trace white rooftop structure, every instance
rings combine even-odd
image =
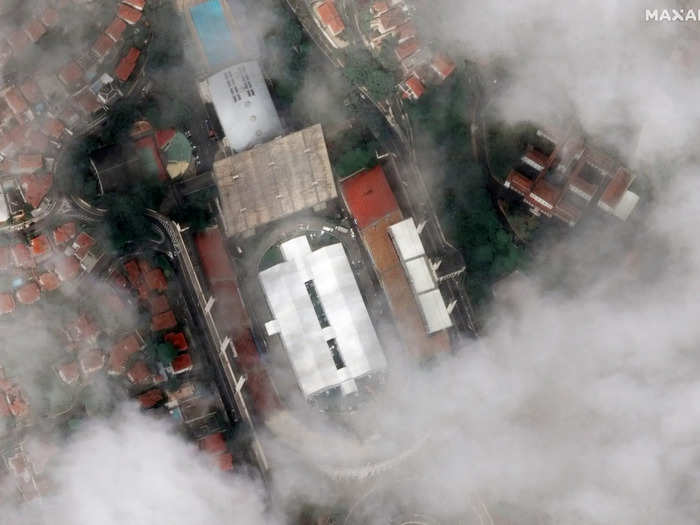
[[[386,368],[386,360],[357,284],[342,244],[338,243],[312,251],[306,236],[301,236],[281,244],[281,249],[285,261],[260,273],[259,277],[269,306],[275,319],[265,324],[269,335],[280,334],[303,394],[307,398],[336,387],[344,394],[357,391],[355,380]]]
[[[408,218],[389,227],[389,233],[395,246],[401,262],[407,274],[426,326],[426,331],[430,334],[448,328],[453,324],[443,298],[437,284],[435,274],[426,255],[419,233],[412,218]]]
[[[209,77],[201,86],[204,97],[213,103],[224,132],[227,143],[236,152],[243,151],[253,146],[267,141],[282,134],[282,125],[273,103],[259,65],[257,61],[249,61],[226,68]]]

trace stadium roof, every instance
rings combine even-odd
[[[433,333],[445,329],[453,325],[437,284],[434,273],[426,256],[418,231],[412,218],[408,218],[389,227],[389,232],[410,282],[426,326],[427,333]]]
[[[385,369],[386,361],[342,244],[338,243],[312,251],[305,235],[286,242],[280,245],[286,261],[263,271],[259,275],[268,303],[275,319],[267,324],[269,334],[280,334],[302,391],[307,398],[336,387],[345,393],[357,391],[354,379]]]
[[[249,61],[229,67],[209,77],[207,83],[211,97],[228,143],[233,150],[239,152],[282,134],[282,126],[268,90],[259,65],[256,61]]]
[[[317,124],[235,155],[224,158],[214,163],[213,168],[214,178],[219,190],[222,220],[228,236],[240,234],[288,215],[317,205],[333,199],[337,196],[334,180],[321,126]]]

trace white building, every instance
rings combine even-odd
[[[306,399],[337,387],[345,395],[358,391],[355,380],[386,368],[386,360],[343,247],[340,243],[328,246],[312,251],[306,236],[301,236],[281,244],[281,248],[285,261],[260,273],[259,277],[274,319],[266,324],[268,335],[280,334],[301,389]]]
[[[426,328],[426,332],[430,334],[451,327],[453,323],[438,286],[434,270],[426,255],[419,233],[412,218],[408,218],[389,227],[389,234],[395,246],[402,265],[411,283],[411,287],[422,315]]]
[[[227,144],[236,152],[240,152],[267,141],[282,134],[282,125],[273,103],[259,65],[257,61],[249,61],[229,67],[218,72],[200,84],[200,91],[204,99],[213,103],[224,132]]]

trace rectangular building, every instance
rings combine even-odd
[[[220,212],[227,236],[252,234],[256,228],[299,211],[322,205],[338,197],[321,125],[317,124],[246,151],[216,161],[213,166],[213,174],[219,193]]]
[[[271,139],[282,134],[282,126],[259,65],[257,61],[249,61],[225,68],[211,76],[199,86],[205,99],[212,102],[224,132],[225,140],[233,151],[240,152]]]
[[[266,298],[275,319],[266,324],[268,335],[280,335],[301,389],[306,399],[337,387],[344,395],[358,391],[355,380],[386,369],[386,360],[357,284],[342,244],[335,244],[312,251],[306,236],[301,236],[281,244],[281,251],[286,261],[261,272],[259,276]]]
[[[381,167],[381,165],[348,178],[342,182],[342,192],[346,203],[360,231],[362,240],[371,258],[389,303],[399,333],[406,347],[422,360],[450,350],[450,339],[446,328],[452,324],[447,313],[439,291],[435,285],[435,277],[424,254],[420,238],[416,243],[417,230],[412,229],[408,233],[413,242],[408,242],[409,236],[404,234],[407,224]],[[390,234],[396,225],[394,240]]]

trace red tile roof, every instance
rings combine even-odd
[[[533,183],[533,181],[529,179],[520,173],[512,169],[506,180],[509,184],[509,187],[524,196],[528,195],[530,193]]]
[[[39,235],[39,236],[32,238],[30,243],[32,256],[36,258],[40,258],[42,256],[47,254],[51,250],[51,246],[46,235],[44,234]]]
[[[316,5],[315,9],[318,16],[322,23],[327,26],[331,33],[335,36],[343,32],[345,28],[344,23],[337,10],[333,0],[327,0]]]
[[[420,98],[425,92],[425,88],[419,78],[414,74],[405,80],[405,84],[410,91],[410,97],[414,99]]]
[[[74,61],[70,61],[58,71],[58,77],[69,89],[74,89],[80,86],[83,81],[83,75],[84,73],[81,67]]]
[[[10,405],[10,411],[13,416],[20,418],[29,414],[29,405],[18,386],[14,385],[7,393],[7,399]]]
[[[140,20],[142,16],[142,12],[126,4],[123,3],[118,6],[117,16],[129,24],[132,25],[136,23]]]
[[[165,335],[164,338],[165,341],[170,343],[179,351],[184,351],[188,349],[188,344],[186,339],[184,333],[180,332],[172,332]]]
[[[66,326],[66,330],[70,339],[76,342],[94,342],[100,333],[100,329],[96,322],[83,313]]]
[[[103,58],[112,50],[115,45],[115,41],[107,35],[103,33],[97,39],[93,45],[91,49],[94,54],[99,58]]]
[[[72,255],[70,256],[59,256],[55,261],[55,267],[54,269],[61,281],[70,281],[76,278],[80,273],[81,269],[79,260]]]
[[[33,173],[43,168],[43,156],[40,154],[23,154],[18,156],[18,168],[21,173]]]
[[[141,11],[145,8],[146,0],[123,0],[123,3]]]
[[[556,187],[544,180],[540,180],[533,188],[531,193],[538,197],[543,201],[547,203],[552,207],[555,205],[561,193],[561,189]],[[538,202],[538,206],[542,209],[542,204]]]
[[[143,258],[139,258],[137,261],[138,266],[140,270],[143,274],[145,274],[150,271],[152,267],[148,261],[149,260],[147,260]]]
[[[220,470],[225,472],[233,470],[234,466],[234,462],[232,454],[228,452],[217,456],[217,464]]]
[[[65,129],[65,125],[59,120],[55,118],[50,118],[45,120],[41,128],[42,132],[49,137],[58,140],[61,136]]]
[[[440,78],[445,79],[451,75],[455,69],[455,65],[453,61],[447,56],[442,54],[437,54],[434,58],[431,64],[432,69],[437,73]]]
[[[76,223],[71,221],[63,224],[56,228],[53,232],[53,236],[54,242],[58,245],[64,244],[74,237],[77,231]]]
[[[47,291],[52,291],[58,288],[60,284],[60,281],[57,275],[53,272],[44,272],[39,277],[39,283],[42,290]]]
[[[170,310],[170,306],[168,301],[167,296],[160,294],[152,296],[148,298],[150,309],[151,315],[156,315]]]
[[[128,279],[132,287],[138,287],[142,279],[142,275],[137,262],[134,260],[130,260],[124,264]]]
[[[132,47],[129,51],[120,61],[115,70],[115,74],[116,78],[125,83],[134,71],[136,64],[140,55],[140,50],[134,47]]]
[[[11,251],[14,262],[14,265],[20,268],[32,268],[36,266],[35,261],[31,258],[31,253],[28,246],[22,243],[19,243],[12,246]]]
[[[142,340],[138,334],[134,333],[123,338],[113,345],[110,351],[109,362],[109,367],[110,373],[117,374],[121,374],[125,372],[126,364],[130,357],[141,350],[144,345]]]
[[[399,42],[403,42],[405,40],[416,37],[417,31],[415,26],[412,21],[408,21],[400,26],[398,29],[399,35],[398,33],[398,38]]]
[[[43,24],[47,27],[52,27],[58,23],[59,17],[58,11],[54,8],[48,7],[42,12],[41,16],[41,20]]]
[[[142,384],[148,382],[152,379],[152,373],[147,364],[142,360],[138,360],[130,367],[127,373],[127,378],[131,383],[138,384]]]
[[[380,0],[372,3],[370,8],[373,14],[376,15],[382,14],[389,10],[389,6],[388,1],[384,0]]]
[[[37,42],[46,32],[46,28],[40,19],[34,19],[24,28],[27,35],[32,42]]]
[[[160,292],[163,292],[167,290],[168,285],[167,281],[163,272],[160,268],[156,268],[149,271],[144,275],[146,284],[149,290],[156,290]]]
[[[121,37],[123,33],[126,28],[126,23],[119,18],[115,18],[109,26],[105,30],[105,34],[106,34],[115,41],[118,41]]]
[[[8,314],[14,311],[15,307],[15,303],[14,298],[11,294],[5,293],[0,293],[0,315]]]
[[[104,366],[105,360],[104,354],[99,349],[91,349],[81,353],[79,360],[81,370],[84,375],[89,375],[99,370]]]
[[[359,228],[362,229],[391,212],[398,209],[398,204],[385,176],[381,166],[377,166],[371,169],[366,170],[351,177],[342,182],[342,190],[350,210]]]
[[[4,98],[7,104],[14,114],[17,115],[21,114],[27,111],[28,107],[27,103],[19,89],[16,87],[12,87],[5,93]]]
[[[195,240],[200,259],[207,277],[212,284],[221,281],[235,281],[235,275],[232,269],[226,250],[223,239],[217,229],[213,228],[205,231],[197,235]]]
[[[617,205],[630,184],[632,179],[630,172],[624,168],[620,168],[608,184],[601,196],[600,201],[612,208],[613,208]]]
[[[24,30],[20,29],[13,32],[8,38],[8,43],[12,48],[15,54],[21,53],[31,42],[28,36]]]
[[[48,147],[49,141],[48,137],[35,128],[29,131],[25,144],[25,148],[27,151],[31,151],[39,153],[43,153],[47,151]]]
[[[189,353],[181,353],[172,361],[171,366],[175,374],[182,373],[191,370],[192,366],[192,361]]]
[[[53,177],[49,172],[41,174],[23,175],[20,179],[20,184],[26,202],[34,208],[38,208],[44,198],[52,187]]]
[[[69,363],[59,366],[56,370],[59,376],[63,382],[70,385],[78,381],[80,377],[80,369],[77,360]]]
[[[222,432],[218,432],[206,436],[199,441],[198,446],[201,451],[214,455],[222,454],[227,451],[226,441]]]
[[[394,51],[396,56],[399,61],[401,61],[417,52],[420,47],[420,42],[415,38],[410,38],[397,45]]]
[[[156,315],[152,317],[151,324],[151,331],[160,331],[174,328],[177,324],[177,321],[172,311],[168,311]]]
[[[112,283],[119,289],[126,289],[128,286],[128,282],[122,273],[118,272],[114,272],[111,279],[112,279]]]
[[[73,242],[72,246],[75,251],[75,255],[80,259],[81,259],[86,255],[89,250],[95,243],[95,239],[85,232],[80,232]]]
[[[23,304],[31,304],[39,300],[40,296],[40,289],[38,285],[34,282],[28,282],[16,290],[16,297],[19,302]]]
[[[138,396],[139,401],[142,407],[146,409],[153,408],[165,398],[161,390],[156,388],[153,388],[142,394]]]
[[[381,32],[386,32],[392,30],[398,26],[404,24],[407,20],[406,14],[404,12],[400,7],[397,7],[385,12],[379,17],[379,21],[381,26]]]
[[[159,149],[161,149],[169,143],[173,139],[176,134],[176,129],[166,129],[164,130],[158,130],[155,135],[156,140],[156,144]]]
[[[123,312],[126,308],[126,304],[122,299],[117,293],[108,293],[104,298],[104,302],[107,307],[114,313],[119,313]]]
[[[40,103],[43,99],[43,96],[39,87],[37,83],[32,79],[27,79],[24,83],[20,85],[20,90],[25,99],[32,105]]]

